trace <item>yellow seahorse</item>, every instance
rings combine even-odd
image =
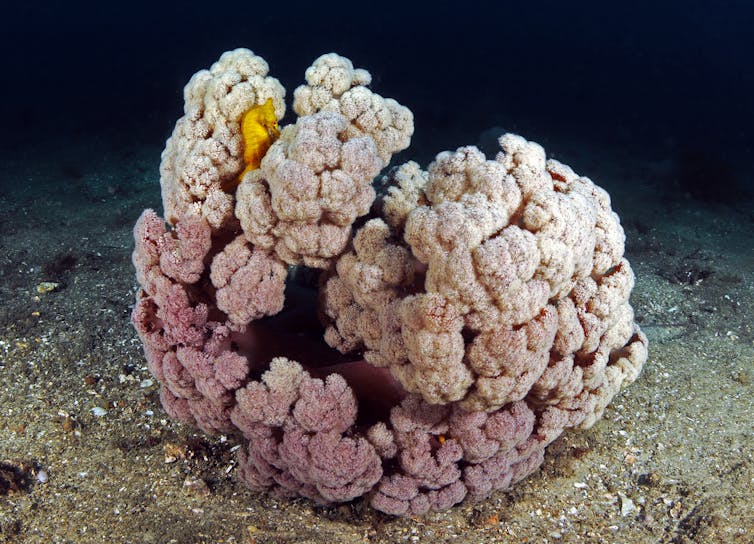
[[[226,184],[223,189],[230,192],[234,191],[238,184],[247,172],[259,168],[262,159],[272,144],[279,136],[280,132],[276,117],[272,99],[270,97],[264,104],[252,106],[241,118],[241,128],[244,144],[244,157],[245,167],[237,179]]]

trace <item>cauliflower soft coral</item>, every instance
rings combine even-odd
[[[439,154],[427,172],[409,161],[384,178],[380,206],[374,207],[373,177],[409,142],[414,123],[410,110],[367,89],[371,76],[336,54],[323,55],[306,71],[306,83],[294,92],[294,110],[300,117],[262,145],[250,154],[241,125],[247,113],[263,106],[270,126],[284,114],[283,89],[260,57],[240,48],[194,76],[185,89],[186,111],[167,143],[161,167],[162,196],[168,226],[153,210],[146,210],[136,223],[133,260],[140,286],[131,320],[142,340],[149,368],[161,384],[161,402],[170,416],[211,433],[227,433],[239,439],[239,477],[253,489],[330,504],[366,496],[373,507],[393,515],[416,514],[449,508],[468,497],[478,500],[527,476],[541,464],[546,446],[567,428],[592,425],[621,386],[635,379],[646,357],[646,342],[627,303],[634,277],[623,255],[623,233],[605,192],[559,163],[546,160],[542,148],[514,135],[501,137],[501,152],[491,161],[473,146]],[[316,320],[316,292],[288,270],[296,265],[323,269],[319,295],[326,330]]]
[[[610,210],[608,194],[561,163],[546,160],[541,147],[509,133],[500,138],[501,152],[491,161],[473,146],[439,154],[426,175],[410,162],[393,173],[399,183],[391,186],[383,200],[384,219],[372,219],[356,234],[352,251],[341,257],[323,291],[324,309],[331,322],[325,336],[329,344],[345,352],[364,348],[366,359],[375,365],[388,367],[407,391],[419,393],[429,403],[459,402],[465,409],[490,411],[527,397],[533,388],[541,398],[552,394],[539,391],[570,363],[569,385],[572,395],[590,395],[604,387],[614,391],[605,375],[606,366],[621,359],[623,346],[647,342],[636,327],[628,299],[634,280],[629,264],[622,258],[624,236],[616,215]],[[599,415],[604,403],[586,404],[582,410]],[[627,368],[641,367],[642,356],[629,360]]]
[[[372,138],[361,136],[350,137],[345,133],[347,122],[341,115],[333,112],[321,112],[300,118],[295,125],[285,127],[262,161],[261,168],[246,174],[237,192],[236,214],[249,241],[259,247],[273,250],[282,261],[291,264],[304,264],[311,267],[326,268],[330,260],[343,252],[349,241],[352,224],[356,218],[367,213],[375,197],[371,181],[383,167]]]
[[[241,117],[254,106],[261,106],[270,98],[278,120],[285,114],[284,89],[277,79],[268,76],[269,68],[267,62],[247,49],[237,49],[226,53],[208,70],[202,70],[194,75],[184,89],[184,115],[179,119],[162,155],[160,170],[163,202],[166,220],[173,225],[188,212],[202,214],[214,229],[232,226],[236,221],[233,215],[235,201],[232,193],[225,191],[223,187],[232,183],[244,169]]]
[[[348,133],[350,137],[367,135],[374,141],[380,158],[387,164],[392,154],[408,147],[414,129],[412,112],[391,98],[384,98],[368,89],[367,85],[371,82],[371,75],[366,70],[354,68],[350,60],[333,53],[320,56],[305,72],[307,85],[299,86],[294,92],[293,110],[300,116],[309,115],[321,111],[332,111],[341,114],[348,122]]]
[[[151,210],[144,211],[134,230],[136,244],[133,259],[140,285],[132,320],[143,341],[150,368],[162,384],[161,398],[170,415],[214,433],[236,431],[230,419],[237,389],[248,382],[253,368],[279,347],[265,340],[259,320],[283,310],[288,265],[301,263],[324,268],[346,248],[355,218],[367,213],[376,195],[370,184],[390,155],[379,156],[373,138],[347,130],[348,121],[337,112],[328,111],[300,117],[296,124],[284,127],[281,136],[267,151],[259,168],[245,168],[242,120],[247,112],[272,106],[277,119],[283,117],[285,89],[269,75],[266,61],[245,48],[224,53],[210,69],[196,73],[185,88],[185,115],[179,119],[163,153],[160,171],[165,217],[172,230]],[[362,80],[369,80],[368,72],[358,71]]]

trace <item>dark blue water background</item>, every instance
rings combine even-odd
[[[310,62],[322,53],[336,50],[372,72],[374,89],[412,108],[416,118],[415,155],[424,165],[438,151],[476,142],[481,132],[495,126],[513,130],[556,150],[566,141],[593,142],[627,151],[646,161],[671,160],[707,177],[726,172],[717,192],[745,191],[752,186],[752,128],[754,120],[754,72],[752,68],[754,4],[745,0],[691,1],[640,2],[535,2],[206,2],[39,2],[3,8],[2,29],[3,64],[0,109],[2,154],[64,153],[68,144],[94,138],[108,141],[117,149],[138,145],[161,147],[182,111],[182,87],[196,70],[210,65],[224,50],[244,46],[263,56],[291,95]],[[665,177],[655,182],[679,182]]]

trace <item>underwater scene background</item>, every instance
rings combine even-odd
[[[754,332],[751,321],[754,292],[754,142],[753,6],[745,1],[636,3],[496,2],[442,2],[130,3],[49,2],[3,8],[0,27],[3,62],[0,108],[0,382],[0,542],[700,542],[754,542],[754,428]],[[289,102],[307,67],[323,53],[335,51],[370,71],[375,91],[394,98],[413,112],[415,129],[410,147],[393,158],[392,165],[414,159],[425,169],[438,152],[475,144],[490,155],[503,132],[519,133],[607,190],[626,234],[626,253],[637,279],[631,300],[637,321],[649,338],[649,358],[639,379],[615,398],[601,421],[587,431],[567,432],[550,446],[542,468],[507,491],[422,517],[391,518],[366,508],[363,500],[324,508],[302,499],[278,499],[253,493],[237,482],[233,438],[213,437],[170,420],[160,405],[157,381],[149,373],[140,342],[129,321],[137,285],[131,258],[134,222],[145,207],[162,212],[159,165],[165,142],[183,111],[183,89],[191,75],[239,46],[262,56],[287,90],[288,112],[281,125],[295,121]]]

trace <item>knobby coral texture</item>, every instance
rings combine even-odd
[[[542,147],[510,133],[501,137],[498,155],[489,158],[473,146],[439,154],[426,171],[412,161],[396,167],[376,181],[395,153],[409,146],[414,120],[409,109],[370,90],[371,74],[334,53],[320,56],[306,72],[306,83],[294,91],[293,111],[299,116],[264,143],[266,151],[258,168],[247,168],[241,119],[252,108],[272,104],[277,121],[285,115],[284,88],[268,72],[267,62],[245,49],[236,49],[192,77],[185,90],[185,115],[179,120],[162,156],[161,181],[165,220],[149,209],[136,222],[133,260],[140,286],[131,319],[143,343],[149,367],[161,384],[161,402],[170,416],[211,433],[231,434],[240,440],[239,476],[251,489],[283,496],[303,496],[324,504],[365,497],[374,508],[397,516],[446,509],[468,498],[481,499],[522,479],[540,466],[546,447],[567,428],[587,428],[597,421],[616,392],[636,378],[647,356],[647,340],[634,321],[629,299],[634,277],[624,254],[624,233],[606,192],[558,161],[547,160]],[[309,270],[319,269],[319,282],[306,281]]]

